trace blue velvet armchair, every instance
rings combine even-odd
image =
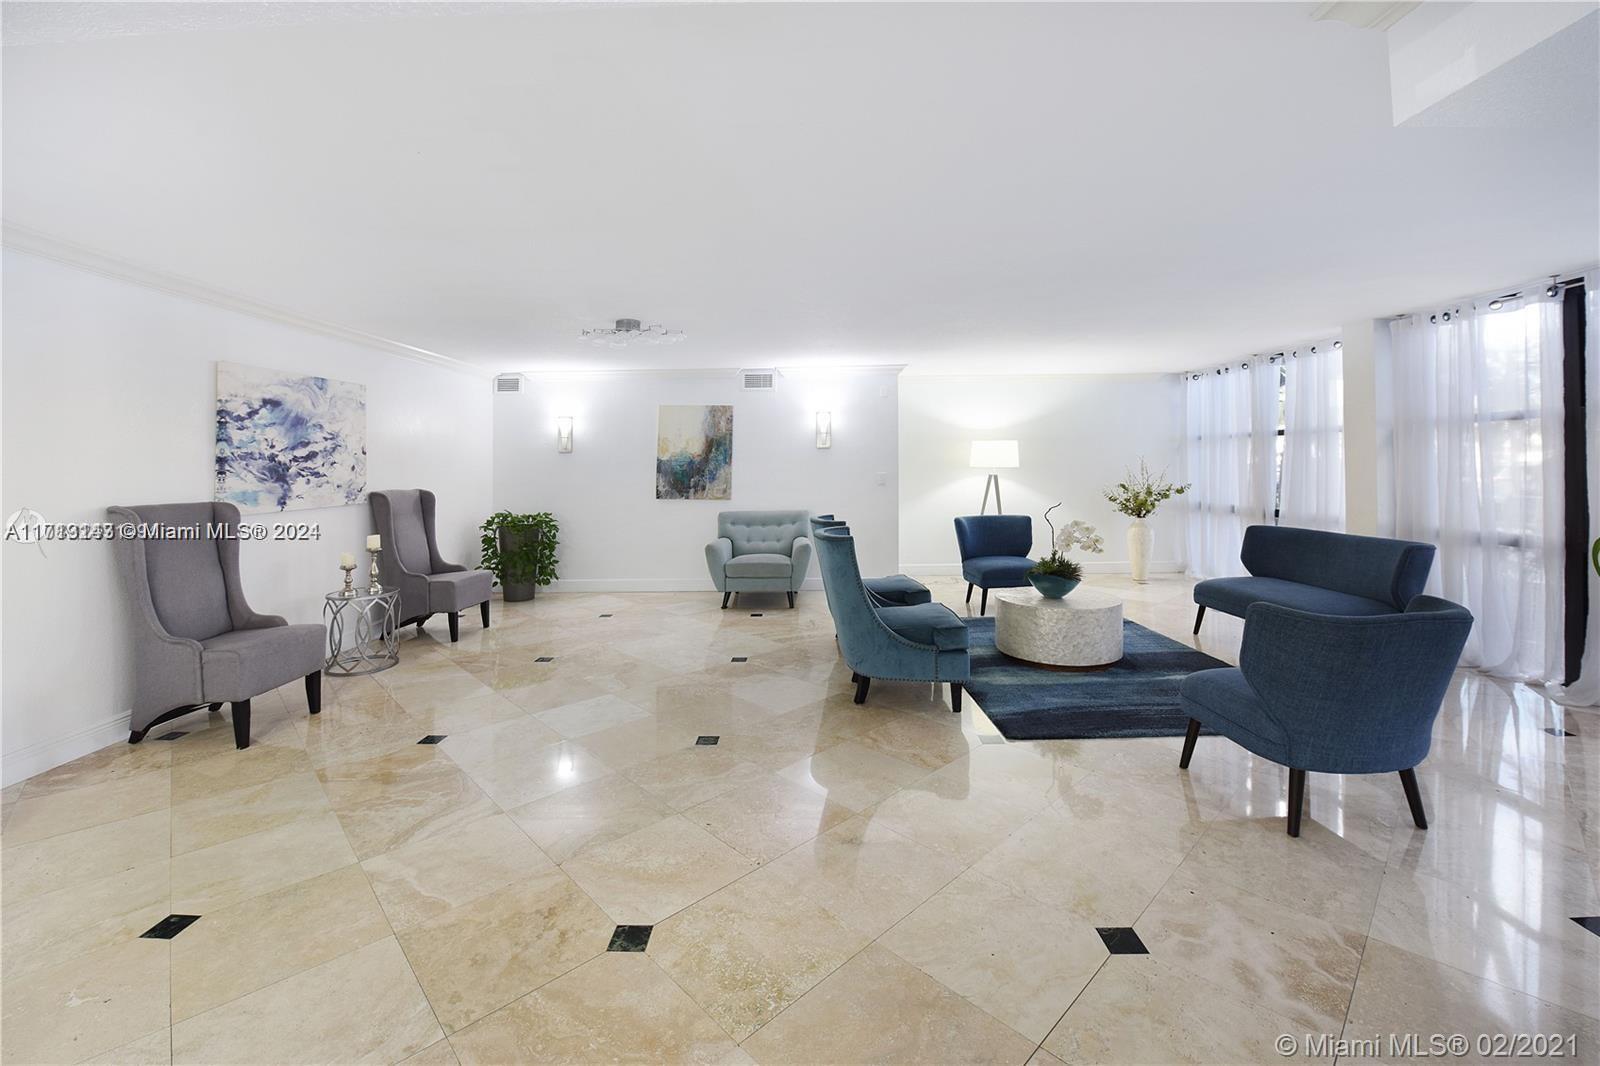
[[[861,579],[876,606],[901,606],[930,603],[932,598],[930,591],[919,582],[905,575],[896,574],[883,577]],[[830,514],[811,517],[810,521],[813,543],[819,530],[824,528],[845,527],[846,523]],[[822,576],[826,584],[826,572]]]
[[[955,517],[955,532],[962,562],[962,576],[968,582],[966,601],[969,606],[974,586],[983,590],[980,602],[980,615],[986,613],[987,593],[990,589],[1022,587],[1028,584],[1026,574],[1036,564],[1029,556],[1032,544],[1032,519],[1025,515],[981,515]]]
[[[716,590],[723,593],[722,606],[725,610],[734,594],[746,591],[785,592],[791,609],[795,604],[795,594],[801,587],[810,565],[812,545],[807,535],[809,514],[801,510],[787,511],[725,511],[718,514],[718,537],[704,547],[708,568]]]
[[[963,686],[970,676],[967,627],[960,617],[940,603],[877,607],[861,578],[853,540],[846,525],[817,530],[816,549],[824,580],[824,588],[842,653],[857,685],[855,703],[865,703],[872,679],[950,683],[952,710],[960,712]]]
[[[1401,613],[1360,616],[1317,614],[1268,603],[1254,603],[1247,610],[1239,667],[1201,671],[1187,676],[1180,689],[1182,706],[1190,718],[1179,766],[1187,769],[1202,725],[1227,737],[1254,753],[1289,768],[1288,835],[1298,837],[1307,773],[1360,774],[1398,772],[1417,828],[1426,829],[1427,823],[1414,769],[1428,754],[1434,720],[1473,623],[1471,612],[1453,602],[1429,596],[1416,596]]]

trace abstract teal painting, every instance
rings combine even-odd
[[[320,377],[296,375],[277,370],[218,361],[216,385],[215,500],[234,503],[245,514],[361,503],[366,494],[366,406],[364,385]]]
[[[658,410],[658,430],[656,480],[656,499],[731,500],[733,427],[733,409],[731,405],[661,405]]]

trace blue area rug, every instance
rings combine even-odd
[[[1074,739],[1183,736],[1189,719],[1180,709],[1179,686],[1189,673],[1229,665],[1132,622],[1124,621],[1124,658],[1102,670],[1055,670],[1010,658],[996,650],[993,617],[968,618],[972,678],[966,687],[1007,740]]]

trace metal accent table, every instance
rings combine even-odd
[[[359,587],[351,597],[340,591],[326,594],[323,614],[328,631],[328,652],[323,672],[343,676],[373,674],[397,665],[399,661],[399,587],[386,587],[375,593]],[[346,644],[347,629],[353,626],[352,643]]]
[[[1046,666],[1080,668],[1109,666],[1123,657],[1123,602],[1107,592],[1081,585],[1062,599],[1046,598],[1032,588],[1007,589],[996,593],[997,607],[995,634],[997,650],[1008,656]]]

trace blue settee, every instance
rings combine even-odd
[[[980,602],[980,615],[986,614],[987,592],[993,588],[1014,588],[1028,585],[1027,573],[1036,563],[1029,555],[1032,544],[1032,518],[1026,515],[971,515],[954,518],[957,542],[962,562],[962,576],[968,582],[966,601],[969,606],[974,586],[983,590]]]
[[[1268,603],[1314,613],[1347,616],[1375,616],[1404,612],[1412,599],[1422,593],[1434,558],[1435,547],[1424,543],[1290,527],[1248,526],[1239,556],[1250,576],[1218,578],[1199,582],[1192,591],[1197,610],[1193,632],[1198,634],[1207,608],[1244,619],[1253,603]]]
[[[962,686],[970,678],[969,633],[963,620],[943,604],[927,603],[899,606],[878,606],[862,581],[852,536],[847,525],[816,529],[815,544],[827,599],[841,652],[857,686],[854,702],[865,703],[872,679],[950,683],[952,710],[961,711]]]

